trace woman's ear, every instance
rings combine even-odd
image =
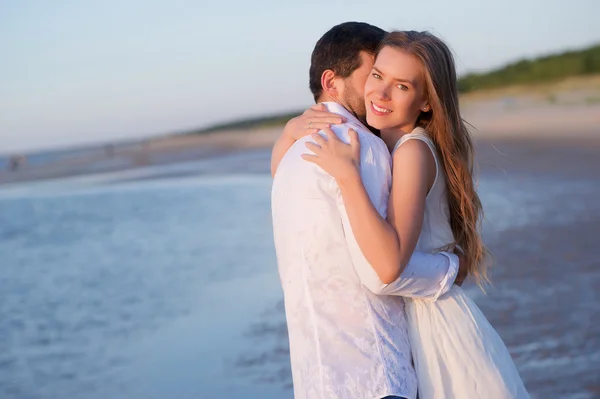
[[[336,75],[333,70],[327,69],[322,73],[321,80],[321,84],[324,93],[328,94],[330,97],[337,98],[339,94],[338,80]]]

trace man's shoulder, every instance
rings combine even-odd
[[[388,160],[390,155],[386,145],[381,139],[365,127],[356,123],[344,123],[333,125],[332,129],[339,139],[349,144],[349,129],[355,130],[358,134],[362,149],[367,150],[378,159],[383,159]],[[288,164],[288,163],[304,165],[308,170],[316,165],[307,162],[301,158],[302,154],[310,153],[306,146],[306,142],[315,142],[309,134],[297,140],[288,150],[282,159],[282,163]],[[322,130],[319,134],[325,134]],[[364,155],[366,151],[361,151]]]
[[[348,130],[351,128],[358,133],[360,143],[362,148],[372,149],[372,152],[385,158],[390,158],[389,151],[384,141],[379,137],[365,127],[361,125],[353,123],[346,123],[343,124],[346,137],[347,140],[349,140],[348,134]]]
[[[342,134],[344,138],[348,138],[348,132],[350,128],[357,132],[362,145],[364,143],[369,145],[382,146],[380,145],[386,146],[382,139],[377,136],[366,127],[357,123],[346,122],[338,125],[336,125],[332,128],[338,135]]]

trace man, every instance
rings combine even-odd
[[[274,180],[272,190],[272,208],[275,244],[284,296],[289,336],[295,399],[355,399],[400,398],[415,399],[417,388],[416,376],[412,365],[404,305],[401,296],[435,299],[449,290],[455,280],[459,261],[455,255],[444,253],[436,255],[415,253],[400,278],[390,284],[383,284],[362,254],[352,232],[341,196],[335,180],[314,164],[303,160],[300,155],[310,152],[304,147],[310,136],[304,137],[292,144],[284,133],[273,149]],[[348,142],[348,128],[358,131],[361,146],[361,176],[371,199],[379,212],[385,217],[391,182],[390,154],[385,144],[365,127],[364,83],[373,65],[375,51],[386,32],[369,24],[349,22],[334,27],[318,41],[312,55],[310,73],[310,88],[317,102],[323,102],[329,111],[340,115],[347,121],[332,128],[340,138]]]

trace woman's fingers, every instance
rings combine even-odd
[[[304,120],[306,124],[311,124],[311,126],[318,123],[321,124],[334,125],[343,123],[342,117],[335,115],[309,115],[303,116],[303,120]]]
[[[360,144],[359,137],[357,132],[351,128],[350,128],[348,132],[350,145],[352,149],[353,158],[357,165],[360,165]]]
[[[305,111],[300,117],[308,121],[316,122],[320,122],[334,124],[339,124],[344,122],[347,120],[343,116],[329,112],[323,105],[323,108],[313,108],[317,106],[313,106]]]
[[[313,116],[317,115],[321,116],[326,115],[331,113],[325,108],[317,107],[314,106],[304,111],[303,115],[308,116]],[[336,114],[331,114],[334,115]]]
[[[310,142],[306,142],[305,144],[306,148],[307,148],[312,151],[317,155],[321,152],[322,148],[317,144]]]
[[[312,138],[316,143],[318,145],[321,147],[327,144],[327,140],[324,137],[317,133],[315,133],[311,135]]]
[[[360,146],[360,144],[357,132],[351,128],[348,130],[350,145],[354,147],[356,146]]]
[[[306,161],[314,163],[318,165],[320,161],[319,157],[315,155],[309,154],[302,154],[301,157],[303,159]]]
[[[326,128],[322,130],[325,132],[328,141],[329,140],[334,140],[339,141],[338,137],[337,136],[333,131],[333,130],[329,128]]]
[[[327,112],[321,112],[316,115],[320,121],[324,122],[328,122],[332,124],[340,124],[345,122],[346,120],[345,118],[339,115]]]
[[[333,114],[326,117],[326,120],[332,123],[333,124],[341,124],[346,122],[346,118],[343,117],[338,115]]]
[[[305,128],[310,129],[315,129],[320,130],[324,128],[328,128],[332,125],[331,124],[327,122],[317,121],[312,121],[310,120],[306,122],[305,127]]]

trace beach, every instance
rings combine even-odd
[[[600,76],[573,78],[556,83],[539,86],[520,86],[468,94],[461,97],[461,110],[475,140],[481,143],[489,143],[517,141],[524,143],[574,147],[596,147],[600,139]],[[0,185],[14,183],[120,171],[132,169],[197,161],[235,152],[270,148],[281,132],[282,126],[218,131],[199,134],[173,134],[154,137],[149,139],[124,143],[111,143],[28,155],[27,160],[15,170],[10,170],[7,157],[0,157]]]
[[[30,158],[22,170],[0,172],[0,251],[3,255],[0,314],[0,396],[4,398],[187,398],[233,396],[270,399],[292,397],[287,334],[271,232],[269,150],[282,128],[270,128],[162,138]],[[472,124],[477,154],[478,186],[485,210],[484,239],[494,256],[493,281],[486,294],[468,282],[465,288],[504,339],[533,398],[593,399],[600,396],[600,260],[595,252],[600,230],[600,107],[586,85],[572,86],[557,93],[474,95],[464,99],[464,118]]]

